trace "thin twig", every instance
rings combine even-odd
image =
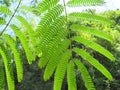
[[[63,2],[65,10],[66,22],[67,24],[68,22],[67,17],[68,19],[67,12],[65,0],[63,0]]]
[[[2,31],[1,30],[0,37],[2,35],[9,25],[11,21],[15,15],[20,5],[22,0],[20,0],[13,14],[8,22]]]

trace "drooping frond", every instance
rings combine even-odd
[[[67,78],[68,86],[68,90],[77,90],[76,82],[77,84],[76,79],[75,66],[73,60],[71,60],[68,65],[67,68]]]
[[[71,55],[71,51],[66,51],[63,55],[57,67],[54,78],[54,90],[61,90],[62,84],[65,74],[67,68],[68,62],[69,58],[70,60]]]
[[[29,24],[27,20],[23,17],[21,16],[17,16],[17,18],[21,23],[23,27],[24,25],[25,31],[26,31],[28,35],[25,36],[27,36],[27,40],[29,44],[29,49],[30,47],[33,57],[34,57],[33,60],[36,60],[34,59],[35,57],[35,51],[36,39],[34,33],[35,35],[34,29],[33,31],[32,25]]]
[[[15,86],[14,85],[14,81],[10,71],[11,71],[9,67],[9,63],[7,55],[5,51],[6,50],[3,50],[0,46],[0,53],[3,59],[4,64],[5,68],[5,70],[7,81],[8,89],[10,90],[14,90]]]
[[[40,12],[38,13],[43,13],[45,11],[50,9],[56,5],[59,1],[60,0],[42,0],[42,3],[41,1],[37,7],[36,6],[36,11]]]
[[[84,31],[84,32],[92,34],[99,37],[107,40],[111,42],[113,41],[113,37],[112,36],[105,33],[103,31],[97,30],[96,29],[84,26],[83,25],[73,24],[71,27],[72,30],[79,30],[77,31],[81,30],[79,31]]]
[[[82,6],[80,5],[84,6],[82,5],[87,6],[92,5],[92,6],[104,4],[104,0],[71,0],[66,4],[69,6]]]
[[[86,60],[98,70],[105,76],[110,80],[112,80],[112,76],[110,72],[101,64],[94,58],[84,50],[78,48],[74,48],[73,51],[77,53],[79,55],[84,59]]]
[[[115,59],[113,55],[107,50],[103,47],[96,43],[86,39],[79,36],[74,36],[72,39],[80,43],[82,43],[87,46],[88,46],[94,50],[95,50],[102,54],[108,58],[112,61],[116,60]]]
[[[74,22],[84,20],[89,20],[98,21],[102,23],[109,24],[113,23],[112,22],[112,21],[104,17],[92,14],[87,13],[73,12],[74,13],[70,13],[68,16],[68,20]]]
[[[7,14],[11,14],[11,13],[10,9],[6,6],[4,6],[0,5],[0,13]]]
[[[12,37],[6,34],[4,36],[7,42],[10,46],[14,54],[14,59],[16,66],[17,74],[18,82],[20,82],[22,80],[23,76],[23,70],[22,63],[20,57],[20,55],[16,47],[15,41],[14,41]]]
[[[95,90],[95,88],[89,73],[87,69],[82,62],[78,59],[75,59],[73,60],[76,65],[77,65],[79,72],[80,70],[81,76],[85,84],[85,87],[89,90]]]
[[[17,26],[13,25],[11,25],[12,30],[14,31],[19,38],[22,45],[25,51],[27,58],[27,59],[30,65],[32,63],[34,56],[33,58],[32,53],[30,49],[29,50],[29,45],[24,34],[23,35],[23,31],[22,33],[19,28]]]
[[[6,24],[4,23],[6,22],[4,18],[0,17],[0,25],[2,24]]]

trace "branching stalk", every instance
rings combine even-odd
[[[4,28],[0,33],[0,36],[4,33],[7,28],[15,15],[20,5],[22,0],[20,0],[13,14],[8,22]]]

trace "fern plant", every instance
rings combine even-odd
[[[54,73],[54,84],[53,89],[56,90],[61,90],[63,80],[65,76],[66,72],[67,72],[68,89],[71,90],[77,90],[76,82],[75,67],[76,65],[80,72],[86,87],[89,90],[95,90],[91,77],[86,68],[82,62],[84,60],[88,61],[88,62],[98,70],[105,76],[110,80],[112,80],[112,76],[109,71],[92,56],[87,52],[83,49],[78,47],[74,47],[72,44],[73,41],[76,41],[77,43],[81,43],[97,51],[103,55],[108,58],[112,61],[114,60],[114,56],[107,50],[103,47],[96,43],[88,40],[79,36],[71,36],[71,33],[72,31],[77,32],[77,30],[82,30],[86,32],[110,41],[112,42],[113,40],[113,38],[109,35],[101,31],[88,27],[76,24],[73,25],[69,27],[66,27],[67,23],[66,25],[66,19],[76,19],[77,21],[83,18],[86,19],[95,20],[100,21],[106,23],[111,23],[111,21],[110,21],[105,18],[99,16],[93,15],[93,16],[89,14],[83,13],[74,13],[70,14],[67,16],[61,16],[64,7],[58,4],[57,1],[59,0],[52,0],[48,1],[44,0],[38,5],[37,10],[41,6],[40,10],[40,11],[44,13],[43,18],[41,18],[41,20],[38,25],[38,27],[36,30],[36,37],[38,37],[40,41],[39,46],[38,46],[40,51],[38,51],[42,53],[38,64],[40,68],[45,68],[44,75],[44,80],[48,80]],[[81,56],[82,60],[80,60],[79,56]],[[73,53],[77,53],[76,54],[74,57]],[[85,3],[90,3],[86,1]],[[83,3],[83,1],[81,2],[78,3]],[[42,7],[41,5],[45,5],[43,6]]]
[[[98,70],[107,78],[112,81],[112,76],[108,70],[97,60],[88,52],[87,53],[87,49],[82,48],[75,46],[73,42],[87,46],[103,55],[112,61],[114,61],[114,56],[107,50],[106,49],[95,42],[76,34],[75,35],[71,35],[72,32],[77,33],[78,31],[82,31],[91,35],[99,37],[109,41],[112,42],[113,40],[112,36],[109,35],[99,30],[92,28],[79,24],[75,24],[69,25],[69,22],[73,22],[80,21],[83,19],[91,20],[95,20],[106,24],[111,24],[112,22],[103,17],[98,16],[85,13],[77,13],[75,12],[68,15],[67,16],[66,4],[65,6],[65,1],[63,0],[64,6],[59,4],[59,0],[42,0],[35,9],[39,14],[42,18],[40,18],[37,29],[34,30],[32,27],[24,17],[20,16],[16,16],[16,17],[21,23],[25,28],[23,29],[27,31],[27,36],[21,29],[23,28],[18,27],[15,25],[10,25],[11,29],[15,32],[16,37],[18,37],[21,43],[21,48],[24,48],[25,53],[29,64],[30,64],[34,61],[36,57],[40,57],[39,58],[38,66],[42,69],[45,69],[43,77],[46,82],[54,73],[54,83],[53,90],[61,90],[63,81],[66,76],[67,78],[68,86],[68,90],[77,90],[76,77],[76,70],[78,70],[81,74],[81,76],[85,84],[85,87],[89,90],[95,90],[95,88],[91,77],[88,71],[83,62],[84,60],[91,64],[93,66]],[[19,50],[16,44],[16,40],[8,34],[4,34],[2,38],[6,41],[5,45],[0,45],[0,55],[2,56],[2,60],[0,60],[0,72],[0,81],[0,85],[3,85],[4,80],[2,76],[3,72],[1,63],[4,63],[6,77],[7,79],[8,89],[10,90],[14,90],[14,81],[13,72],[11,68],[14,64],[16,65],[17,77],[19,83],[22,80],[23,76],[22,60],[20,59],[20,55]],[[72,0],[67,4],[70,5],[78,5],[82,4],[87,5],[89,2],[89,5],[94,4],[94,5],[103,3],[103,0],[89,0],[85,1],[81,0]],[[9,55],[10,50],[11,51],[14,58],[9,56]],[[10,63],[12,62],[12,58],[13,58],[15,63]],[[62,15],[64,10],[65,10],[65,15]],[[3,11],[1,8],[1,12],[5,12],[3,8]],[[0,23],[3,23],[2,17]],[[7,47],[11,48],[10,49],[9,51]],[[14,16],[13,14],[12,17]]]

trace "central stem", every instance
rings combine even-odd
[[[67,27],[68,31],[68,38],[70,41],[70,47],[69,47],[71,51],[72,49],[72,44],[71,35],[71,31],[69,27],[70,26]],[[63,3],[65,11],[66,21],[66,26],[68,23],[68,18],[66,6],[65,0],[63,0]]]

